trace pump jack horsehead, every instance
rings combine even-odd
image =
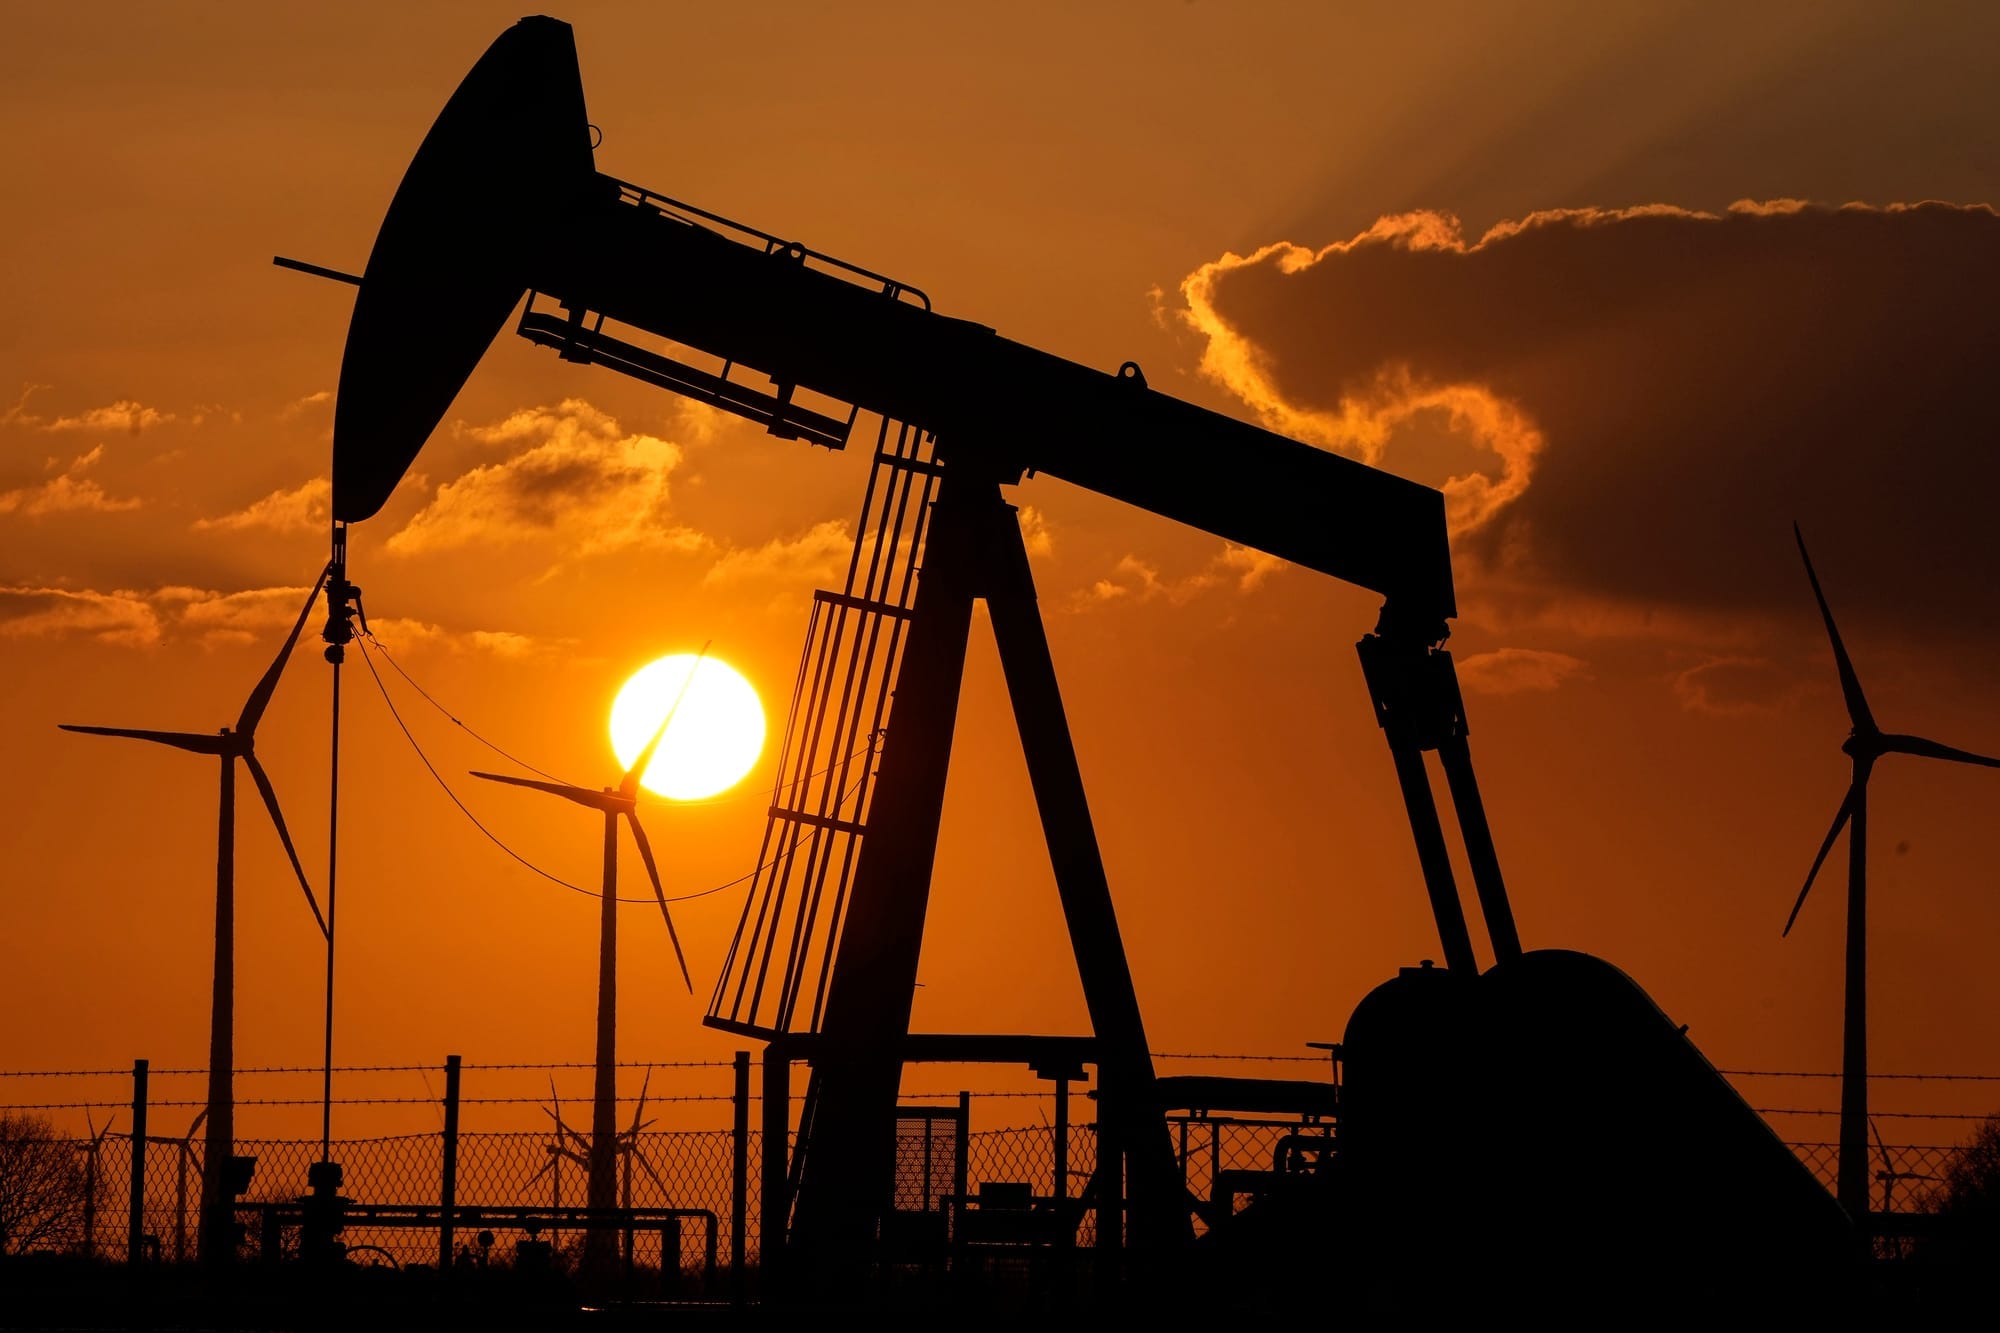
[[[1132,362],[1105,374],[934,312],[922,291],[597,171],[572,32],[558,20],[530,17],[504,32],[467,75],[420,146],[384,217],[359,286],[342,365],[334,428],[334,519],[361,522],[379,510],[525,292],[516,332],[572,362],[594,363],[758,422],[777,437],[844,449],[868,412],[876,467],[847,591],[817,594],[812,632],[864,654],[794,722],[768,845],[799,848],[754,882],[705,1022],[803,1055],[812,1069],[796,1157],[767,1198],[767,1260],[808,1281],[861,1259],[891,1201],[895,1103],[900,1080],[973,602],[986,600],[1082,983],[1098,1071],[1100,1241],[1158,1257],[1191,1241],[1189,1198],[1175,1157],[1016,515],[1001,490],[1042,472],[1383,595],[1379,623],[1359,644],[1365,678],[1407,808],[1449,985],[1383,986],[1355,1015],[1372,1068],[1353,1065],[1341,1091],[1395,1125],[1419,1086],[1375,1054],[1415,1051],[1418,1009],[1449,1015],[1443,1032],[1497,1031],[1430,1072],[1467,1106],[1510,1082],[1488,1051],[1521,1052],[1529,1014],[1554,1014],[1532,1037],[1556,1071],[1626,1069],[1631,1084],[1670,1065],[1675,1096],[1634,1096],[1631,1103],[1681,1119],[1659,1135],[1694,1154],[1688,1166],[1605,1201],[1577,1242],[1711,1211],[1689,1187],[1722,1144],[1739,1160],[1762,1236],[1787,1207],[1839,1219],[1832,1202],[1627,977],[1584,954],[1523,953],[1478,789],[1447,637],[1456,608],[1441,493],[1156,392]],[[1567,1155],[1546,1140],[1584,1093],[1555,1079],[1518,1107],[1448,1136],[1459,1172],[1438,1181],[1463,1199],[1475,1165]],[[1481,976],[1424,753],[1439,755],[1495,965]],[[1341,1154],[1390,1181],[1402,1163],[1394,1134],[1347,1136]],[[1544,1244],[1521,1259],[1542,1265],[1594,1263],[1589,1245]],[[1578,1027],[1615,1010],[1644,1040]],[[1625,1063],[1553,1054],[1610,1043]],[[806,792],[822,765],[840,766],[841,786]],[[884,737],[850,775],[858,736]],[[521,181],[504,208],[490,207],[494,187]],[[975,1039],[926,1034],[934,1049]]]
[[[231,1196],[226,1181],[234,1151],[233,1098],[235,768],[240,760],[256,785],[323,939],[328,927],[293,846],[273,785],[254,752],[254,734],[327,577],[322,571],[279,652],[251,692],[233,729],[226,727],[213,734],[60,724],[67,731],[143,740],[220,759],[214,954],[207,1101],[207,1130],[202,1169],[197,1251],[204,1262],[222,1262],[229,1251]]]

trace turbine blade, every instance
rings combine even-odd
[[[1887,752],[1898,753],[1990,767],[2000,768],[2000,760],[1947,746],[1920,737],[1898,734],[1884,736],[1884,748]]]
[[[636,1136],[640,1129],[640,1120],[642,1116],[650,1081],[650,1068],[649,1066],[642,1082],[642,1089],[636,1104],[631,1129],[627,1132]]]
[[[559,796],[581,805],[601,811],[609,809],[618,810],[625,808],[625,803],[608,797],[606,793],[559,783],[548,782],[472,770],[471,775],[482,779],[536,790]]]
[[[634,812],[627,810],[626,816],[661,910],[688,992],[692,995],[691,979],[682,948],[672,921],[650,844]]]
[[[161,744],[196,753],[219,755],[229,751],[229,738],[219,734],[174,732],[67,724],[58,724],[59,728],[70,732],[137,739]]]
[[[1799,525],[1794,522],[1795,535],[1832,647],[1851,723],[1857,731],[1878,731],[1851,661],[1847,653],[1806,548]]]
[[[657,1185],[664,1195],[669,1193],[666,1183],[643,1152],[639,1150],[635,1144],[631,1151],[631,1156],[635,1158],[648,1177]]]
[[[627,796],[635,796],[639,782],[648,768],[695,676],[712,644],[712,639],[704,643],[660,725],[621,780],[620,791]]]
[[[252,734],[276,689],[280,676],[309,616],[320,591],[325,583],[328,571],[323,568],[310,591],[292,630],[272,663],[251,693],[238,720],[236,731],[246,736]]]
[[[1843,799],[1832,825],[1820,847],[1781,935],[1787,936],[1797,918],[1812,885],[1832,846],[1849,819],[1857,793],[1854,786],[1850,786],[1849,791]]]
[[[324,937],[330,935],[327,923],[305,874],[286,826],[273,785],[253,752],[246,751],[242,758],[262,797],[303,892]]]

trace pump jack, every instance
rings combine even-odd
[[[863,735],[861,696],[874,689],[878,723],[893,684],[894,703],[878,762],[817,809],[774,803],[773,825],[808,829],[813,870],[788,907],[781,884],[745,914],[707,1021],[741,1034],[812,1037],[808,1121],[801,1126],[790,1248],[819,1258],[848,1256],[887,1204],[892,1125],[973,600],[987,600],[1099,1050],[1101,1151],[1125,1157],[1133,1249],[1166,1252],[1190,1238],[1187,1197],[1167,1141],[1150,1058],[1016,517],[1000,490],[1042,472],[1383,595],[1377,627],[1358,644],[1371,701],[1393,757],[1454,996],[1482,983],[1423,754],[1439,755],[1496,966],[1488,977],[1535,973],[1535,954],[1524,958],[1479,792],[1447,634],[1456,609],[1441,493],[1161,394],[1131,362],[1108,375],[1003,338],[990,328],[936,314],[920,290],[596,171],[572,32],[557,20],[529,17],[502,34],[467,76],[422,144],[390,207],[358,287],[335,416],[334,518],[361,522],[380,508],[526,290],[517,333],[575,363],[596,363],[764,424],[772,435],[842,449],[863,410],[881,418],[876,473],[886,487],[866,577],[815,605],[839,621],[825,660],[852,653],[832,731]],[[1630,987],[1640,1009],[1666,1022],[1614,968],[1540,968],[1570,985]],[[1750,1155],[1778,1153],[1773,1193],[1794,1192],[1804,1173],[1767,1131]],[[1404,1027],[1394,996],[1373,1003],[1371,1033]],[[909,564],[896,587],[882,549],[892,530]],[[819,893],[840,838],[845,857],[830,901]],[[502,180],[522,185],[499,210],[489,196]],[[1484,1078],[1467,1055],[1460,1082]],[[774,957],[784,977],[765,986]]]

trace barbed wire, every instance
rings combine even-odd
[[[942,1090],[899,1092],[900,1100],[955,1099],[963,1095],[983,1100],[1004,1099],[1052,1099],[1052,1091]],[[612,1099],[618,1104],[633,1105],[643,1102],[660,1104],[733,1102],[733,1094],[660,1094],[649,1092],[643,1094],[620,1094]],[[0,1103],[0,1111],[88,1109],[113,1110],[130,1107],[130,1101],[90,1100],[34,1103]],[[1877,1110],[1870,1113],[1875,1118],[1969,1122],[1980,1122],[1993,1118],[1987,1114]],[[335,1105],[348,1106],[414,1105],[438,1106],[444,1099],[429,1095],[425,1097],[336,1097]],[[460,1096],[459,1105],[548,1105],[548,1096]],[[233,1106],[281,1107],[322,1105],[320,1098],[236,1098]],[[1758,1115],[1838,1117],[1838,1109],[1782,1107],[1752,1107]],[[206,1099],[148,1099],[148,1108],[199,1108],[207,1105]],[[791,1100],[805,1100],[805,1092],[792,1093]],[[578,1096],[575,1102],[592,1100]]]
[[[0,1111],[130,1108],[130,1101],[72,1101],[62,1102],[0,1104]],[[729,1102],[734,1100],[731,1094],[649,1094],[642,1098],[638,1094],[616,1096],[613,1100],[620,1104],[693,1102]],[[444,1099],[432,1097],[344,1097],[333,1099],[337,1106],[369,1106],[404,1105],[438,1107]],[[236,1107],[277,1107],[322,1106],[322,1098],[235,1098],[231,1104]],[[547,1106],[548,1096],[462,1097],[458,1099],[461,1106],[518,1104]],[[209,1103],[204,1099],[148,1099],[147,1109],[176,1108],[203,1108]],[[580,1103],[592,1100],[583,1096],[571,1100]]]
[[[1300,1055],[1151,1052],[1152,1058],[1165,1060],[1271,1062],[1324,1064],[1328,1062],[1328,1054]]]
[[[115,1109],[130,1108],[130,1101],[79,1101],[77,1102],[21,1103],[0,1104],[0,1112],[9,1111],[80,1109]],[[149,1106],[171,1105],[171,1103],[149,1102]]]
[[[1276,1062],[1325,1064],[1326,1055],[1305,1055],[1151,1052],[1153,1059],[1232,1062]],[[0,1078],[132,1077],[130,1066],[92,1069],[34,1069],[0,1070]],[[1869,1074],[1870,1081],[2000,1082],[2000,1074],[1902,1072]],[[552,1061],[544,1062],[461,1062],[462,1070],[556,1070],[595,1068],[594,1061]],[[733,1060],[666,1061],[662,1060],[622,1060],[615,1063],[617,1068],[664,1069],[732,1068]],[[1844,1076],[1838,1071],[1811,1071],[1720,1069],[1716,1072],[1728,1077],[1762,1077],[1836,1080]],[[445,1067],[443,1061],[425,1064],[367,1064],[335,1066],[334,1073],[376,1073],[437,1072]],[[242,1066],[233,1071],[239,1075],[323,1074],[323,1066]],[[209,1072],[203,1067],[149,1068],[150,1077],[201,1076]]]
[[[538,1063],[461,1063],[462,1070],[536,1070],[592,1069],[596,1067],[594,1060]],[[663,1069],[700,1068],[733,1068],[734,1060],[686,1061],[644,1061],[629,1060],[614,1062],[617,1068]],[[426,1067],[435,1070],[436,1066]]]
[[[46,1070],[0,1070],[0,1078],[119,1077],[130,1079],[134,1071],[129,1067],[101,1069]],[[595,1061],[562,1062],[482,1063],[461,1062],[461,1070],[514,1070],[547,1071],[595,1068]],[[690,1061],[623,1060],[614,1063],[620,1069],[662,1069],[733,1068],[732,1060]],[[441,1072],[446,1066],[442,1061],[434,1064],[394,1064],[333,1066],[335,1074],[374,1073]],[[306,1074],[318,1076],[325,1072],[323,1066],[267,1066],[239,1067],[233,1071],[239,1076]],[[206,1076],[208,1070],[202,1067],[183,1068],[150,1068],[148,1077]]]
[[[1984,1121],[1993,1117],[1984,1114],[1916,1112],[1871,1110],[1868,1115],[1873,1118],[1966,1121]],[[1780,1108],[1752,1107],[1753,1111],[1761,1115],[1786,1115],[1836,1117],[1843,1113],[1836,1109],[1804,1108]]]
[[[1937,1081],[2000,1082],[2000,1074],[1922,1073],[1869,1073],[1869,1081],[1905,1080],[1910,1081]],[[1720,1069],[1716,1071],[1728,1077],[1762,1077],[1818,1079],[1839,1079],[1845,1077],[1840,1071],[1796,1071]]]

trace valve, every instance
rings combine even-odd
[[[345,571],[346,525],[341,523],[334,528],[331,559],[328,568],[326,594],[328,615],[321,635],[328,645],[323,655],[328,663],[338,666],[345,658],[345,645],[355,637],[354,621],[359,619],[361,634],[370,633],[361,601],[362,589],[347,580]]]
[[[344,646],[355,637],[355,620],[359,621],[361,634],[369,633],[365,613],[361,601],[362,588],[347,581],[343,571],[337,571],[329,578],[327,592],[328,618],[322,634],[328,645],[323,654],[327,662],[337,665],[344,660]]]

